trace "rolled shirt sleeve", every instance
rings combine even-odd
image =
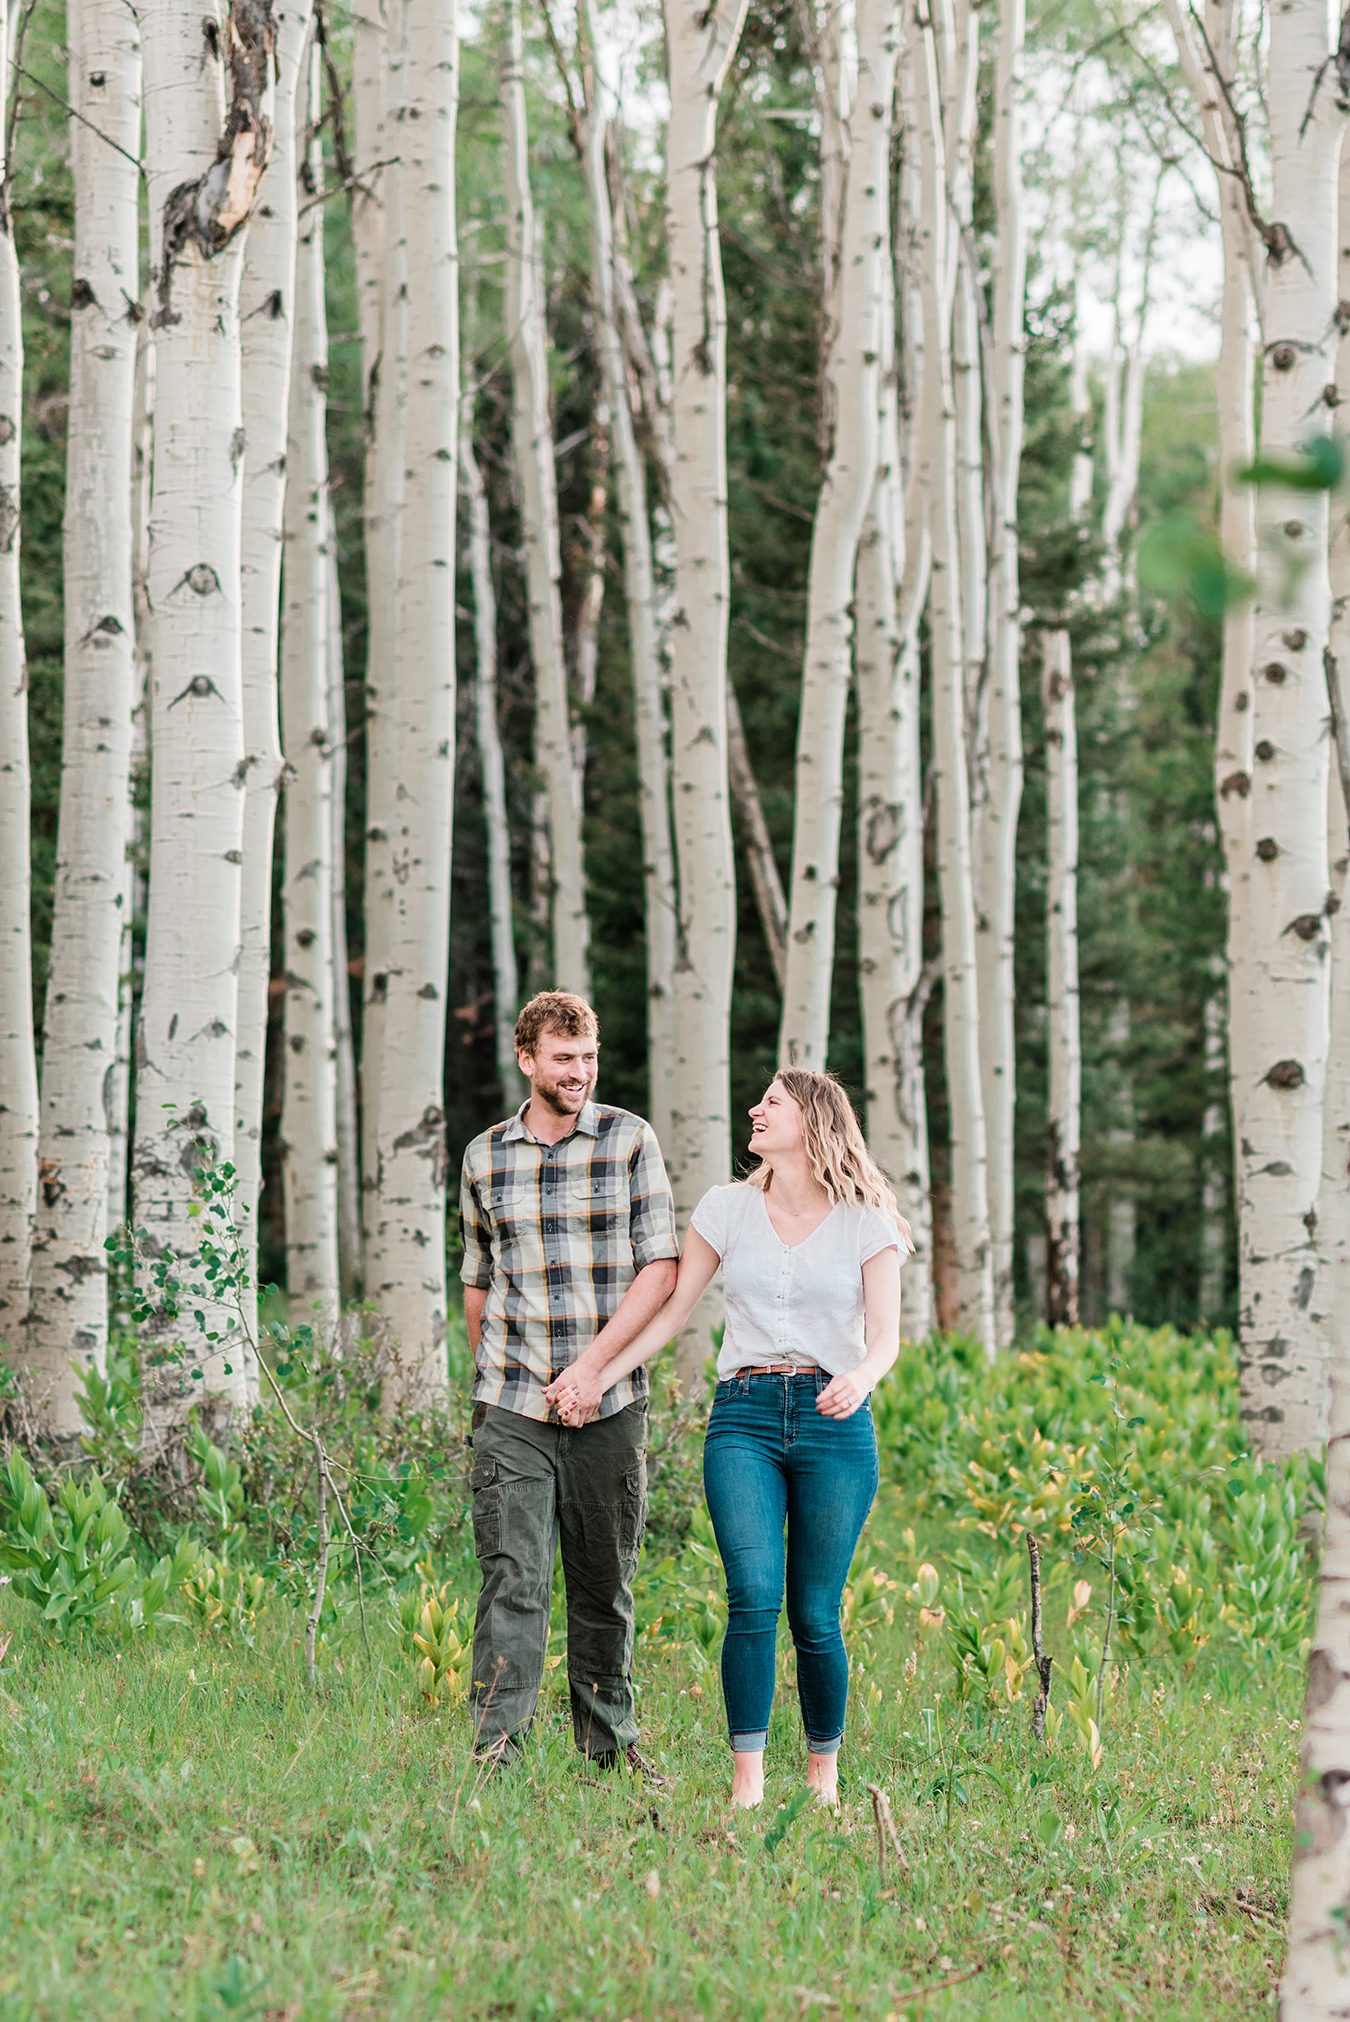
[[[651,1126],[644,1123],[630,1155],[630,1237],[634,1264],[639,1271],[658,1260],[676,1260],[679,1254],[673,1197],[659,1145]]]
[[[483,1217],[475,1183],[466,1161],[462,1169],[460,1197],[460,1229],[463,1254],[460,1270],[461,1281],[468,1287],[484,1290],[490,1288],[492,1276],[492,1245],[490,1228]]]

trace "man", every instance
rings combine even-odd
[[[518,1063],[531,1088],[518,1114],[476,1137],[464,1155],[461,1194],[464,1306],[477,1371],[473,1391],[473,1528],[482,1581],[474,1634],[472,1699],[477,1757],[495,1770],[516,1754],[532,1720],[543,1673],[555,1552],[560,1538],[567,1602],[569,1684],[575,1739],[585,1756],[602,1767],[628,1766],[654,1781],[637,1748],[632,1681],[633,1604],[631,1590],[646,1513],[647,1373],[637,1370],[600,1398],[598,1376],[665,1302],[674,1284],[678,1252],[672,1196],[655,1134],[640,1117],[594,1100],[600,1030],[592,1007],[574,994],[553,991],[538,995],[521,1011],[515,1033]],[[587,1424],[563,1425],[548,1392],[567,1369],[571,1403],[599,1408]]]

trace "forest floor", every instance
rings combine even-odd
[[[320,1644],[320,1691],[304,1687],[300,1614],[270,1602],[248,1646],[184,1627],[115,1643],[60,1641],[11,1592],[0,1595],[0,1846],[0,2019],[87,2017],[427,2018],[954,2017],[1010,2022],[1076,2017],[1223,2018],[1271,2012],[1283,1948],[1303,1645],[1277,1650],[1217,1627],[1150,1643],[1139,1630],[1108,1663],[1101,1736],[1089,1722],[1097,1685],[1083,1628],[1100,1622],[1103,1578],[1047,1545],[1046,1643],[1059,1655],[1054,1701],[1079,1703],[1048,1746],[1032,1740],[1024,1550],[935,1492],[932,1464],[916,1470],[913,1441],[897,1462],[883,1421],[883,1486],[847,1598],[855,1678],[837,1816],[802,1801],[804,1755],[785,1649],[762,1812],[731,1816],[715,1661],[722,1620],[704,1517],[662,1556],[658,1535],[641,1572],[638,1668],[644,1747],[670,1781],[662,1791],[584,1769],[572,1745],[563,1666],[554,1655],[529,1750],[509,1772],[484,1782],[471,1763],[463,1704],[424,1705],[386,1596],[368,1597],[369,1642],[349,1607]],[[1152,1564],[1171,1592],[1185,1551],[1156,1530]],[[449,1577],[466,1614],[473,1585],[467,1538]],[[870,1783],[886,1795],[896,1834],[881,1845]]]

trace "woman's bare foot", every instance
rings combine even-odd
[[[763,1756],[761,1751],[751,1752],[733,1752],[733,1780],[731,1801],[733,1809],[753,1809],[762,1803],[764,1791]]]
[[[819,1754],[811,1751],[808,1755],[807,1787],[823,1805],[833,1808],[838,1808],[837,1753]]]

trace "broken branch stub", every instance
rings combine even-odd
[[[173,265],[191,249],[207,260],[222,251],[249,220],[270,151],[273,127],[265,109],[271,85],[276,35],[272,0],[234,0],[226,21],[227,112],[214,161],[205,174],[177,185],[166,199],[164,211],[164,262],[160,280],[161,316],[167,318]],[[213,31],[208,36],[208,56],[220,57]]]

